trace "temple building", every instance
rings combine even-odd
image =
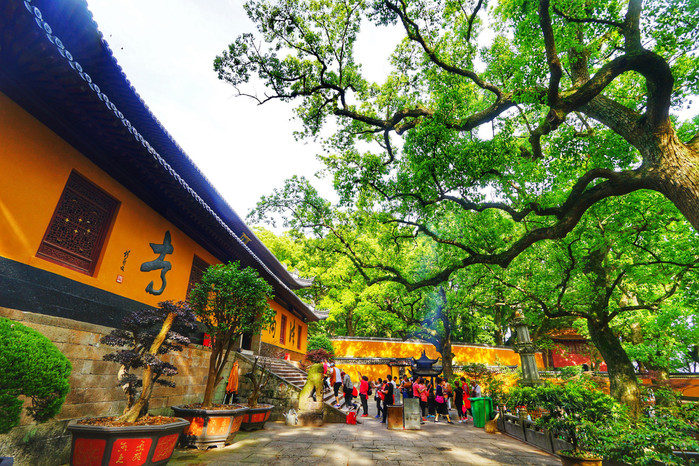
[[[306,353],[307,324],[320,318],[293,291],[311,284],[290,274],[225,201],[152,114],[124,74],[95,23],[84,0],[0,0],[0,80],[0,315],[40,322],[47,333],[52,325],[80,327],[77,323],[117,328],[126,312],[168,300],[183,300],[207,265],[235,261],[255,268],[274,289],[274,300],[269,303],[277,311],[276,323],[270,330],[241,339],[242,347],[253,352],[299,359]]]

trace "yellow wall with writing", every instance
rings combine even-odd
[[[276,311],[275,324],[269,329],[261,331],[261,341],[285,349],[295,352],[305,354],[307,345],[307,324],[303,322],[300,318],[294,315],[276,302],[271,301],[270,305]],[[280,340],[282,333],[282,319],[284,316],[286,321],[284,335],[284,344]]]
[[[0,92],[0,127],[3,133],[0,157],[0,256],[67,277],[76,281],[144,303],[155,306],[160,301],[185,299],[194,254],[209,263],[219,263],[216,258],[158,214],[142,201],[54,133]],[[92,276],[40,258],[36,254],[70,174],[74,170],[120,203]],[[162,294],[154,295],[144,291],[152,280],[155,291],[161,287],[160,270],[140,272],[141,263],[158,259],[148,243],[162,244],[166,231],[170,231],[174,252],[164,257],[173,267],[165,275],[167,284]],[[119,275],[123,278],[121,283],[116,282]]]

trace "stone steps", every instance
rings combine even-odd
[[[260,357],[258,364],[266,364],[266,369],[276,375],[284,379],[297,388],[302,389],[306,382],[307,378],[307,373],[284,360],[266,357]],[[326,389],[322,400],[327,404],[334,405],[334,395],[332,389],[328,390]]]

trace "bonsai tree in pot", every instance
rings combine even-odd
[[[180,434],[188,422],[181,419],[148,415],[148,407],[155,385],[174,387],[174,383],[166,378],[176,375],[178,371],[176,367],[161,359],[161,355],[181,351],[190,340],[179,332],[195,329],[196,319],[187,302],[160,302],[159,307],[135,311],[124,317],[122,329],[116,329],[101,339],[102,344],[122,348],[103,357],[107,361],[117,362],[120,366],[116,381],[126,395],[126,406],[122,415],[72,421],[67,428],[73,435],[71,458],[72,463],[109,464],[119,461],[119,456],[144,457],[146,462],[160,462],[169,459]],[[141,439],[134,439],[135,433]]]
[[[123,325],[125,329],[116,329],[101,339],[101,343],[111,346],[124,348],[104,356],[104,360],[120,363],[118,374],[118,384],[123,390],[128,400],[123,415],[116,417],[115,422],[135,422],[148,414],[148,407],[153,389],[156,385],[175,387],[175,383],[163,377],[171,377],[179,372],[174,365],[160,359],[159,355],[182,351],[183,347],[190,343],[189,338],[174,330],[194,330],[197,319],[186,302],[165,301],[160,303],[158,309],[146,309],[134,312],[124,318]],[[136,375],[133,371],[141,371],[141,376]]]
[[[190,292],[189,301],[198,318],[206,327],[211,337],[211,350],[206,387],[202,403],[183,407],[174,407],[176,413],[192,420],[192,426],[186,433],[188,439],[185,444],[194,445],[200,448],[223,445],[231,431],[235,432],[240,425],[246,409],[241,412],[234,406],[214,406],[214,395],[216,387],[223,379],[224,368],[238,338],[245,333],[254,334],[269,327],[274,321],[275,311],[270,308],[268,300],[272,298],[273,288],[251,267],[242,268],[239,262],[209,266],[196,286]],[[208,421],[209,416],[229,416],[226,421]],[[208,430],[197,427],[200,423],[208,425]],[[219,413],[210,412],[216,408]],[[233,412],[225,414],[226,409]]]
[[[243,420],[240,428],[247,431],[261,429],[269,418],[271,410],[275,406],[267,404],[263,405],[258,404],[259,397],[270,379],[270,374],[266,369],[266,363],[263,362],[261,366],[258,364],[260,358],[256,357],[251,371],[244,375],[249,380],[251,387],[248,397],[248,411]]]
[[[550,383],[535,387],[516,388],[513,399],[527,399],[530,405],[536,405],[543,410],[541,417],[536,420],[536,425],[548,429],[553,435],[563,435],[573,446],[572,450],[561,450],[557,452],[564,465],[583,464],[603,464],[600,455],[604,450],[603,440],[597,435],[598,426],[608,424],[623,417],[623,409],[616,400],[596,388],[593,382],[583,379],[569,381],[563,386]],[[525,396],[518,396],[516,391],[526,391]]]
[[[30,417],[37,422],[44,422],[58,414],[69,391],[69,378],[72,368],[70,361],[64,356],[48,338],[35,330],[9,319],[0,317],[0,434],[6,433],[19,424],[24,401],[20,396],[32,401],[26,410]]]

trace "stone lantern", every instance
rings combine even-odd
[[[528,327],[521,312],[517,310],[515,317],[512,321],[512,325],[515,329],[517,342],[514,346],[514,351],[520,355],[523,377],[518,381],[518,385],[531,386],[543,383],[539,376],[538,368],[536,362],[535,356],[538,350],[535,344],[531,342]]]

